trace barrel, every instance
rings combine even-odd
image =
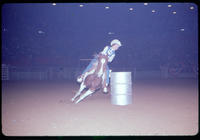
[[[132,85],[131,72],[111,72],[111,103],[115,105],[125,105],[132,104]]]

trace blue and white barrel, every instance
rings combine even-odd
[[[115,105],[125,105],[132,104],[132,85],[131,72],[111,72],[111,103]]]

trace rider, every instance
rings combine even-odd
[[[107,55],[108,55],[108,62],[112,62],[113,58],[114,60],[115,55],[115,51],[118,50],[119,47],[122,46],[120,41],[117,39],[113,39],[115,40],[112,40],[110,44],[112,46],[110,47],[111,46],[106,46],[102,52],[100,53]],[[76,81],[81,83],[83,79],[85,73],[89,71],[92,66],[96,63],[97,59],[98,58],[93,58],[95,59],[92,59],[90,63],[82,73],[77,79],[78,80]],[[106,78],[107,76],[106,82],[106,86],[108,86],[109,82],[109,73],[111,70],[110,71],[108,65],[106,69],[106,75],[107,73]],[[107,93],[105,92],[108,92],[107,88],[105,88],[104,87],[103,92]]]

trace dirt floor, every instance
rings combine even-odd
[[[110,94],[104,94],[100,91],[88,97],[81,102],[77,104],[72,103],[70,100],[74,95],[79,86],[76,82],[72,81],[52,82],[29,82],[23,81],[2,83],[2,130],[4,135],[11,136],[86,136],[102,135],[106,136],[131,135],[195,135],[198,131],[198,83],[197,79],[170,79],[168,80],[138,80],[133,83],[133,104],[124,106],[111,105]]]

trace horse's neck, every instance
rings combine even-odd
[[[96,69],[94,73],[94,74],[98,76],[99,73],[102,69],[102,73],[101,76],[104,72],[104,68],[103,68],[105,64],[102,64],[101,61],[103,59],[99,59],[98,62],[98,66],[97,64]],[[106,63],[106,62],[105,61],[105,63]]]
[[[98,64],[95,69],[94,74],[97,75],[100,69],[100,68],[99,64]]]

